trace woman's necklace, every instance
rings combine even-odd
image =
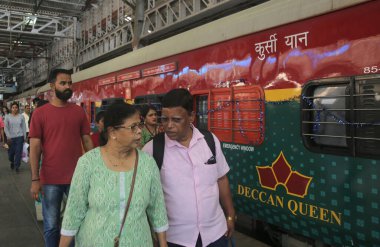
[[[117,164],[120,162],[116,162],[112,159],[111,158],[112,155],[106,150],[107,155],[106,156],[109,163],[110,161],[110,163],[113,167],[117,167],[121,165]]]
[[[156,134],[156,128],[155,126],[153,131],[151,131],[148,125],[146,125],[146,128],[152,137],[154,137]]]

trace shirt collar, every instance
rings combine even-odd
[[[193,131],[192,133],[192,137],[190,142],[189,147],[190,148],[197,143],[197,141],[205,137],[204,136],[192,123],[191,126],[191,127]],[[180,147],[185,147],[177,141],[175,140],[171,140],[165,133],[165,145],[167,145],[169,147],[177,146]]]

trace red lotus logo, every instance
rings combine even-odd
[[[272,166],[268,166],[262,167],[256,166],[258,173],[261,186],[268,189],[272,190],[276,190],[276,187],[281,184],[285,187],[288,194],[303,198],[307,193],[308,188],[312,178],[301,174],[299,172],[291,170],[291,166],[286,159],[281,150],[279,155],[276,159],[272,164]]]

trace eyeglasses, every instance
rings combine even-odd
[[[142,129],[144,127],[144,123],[142,122],[138,122],[140,123],[135,123],[129,126],[119,126],[115,127],[115,129],[119,129],[122,128],[126,129],[130,129],[132,132],[137,133],[138,129]]]

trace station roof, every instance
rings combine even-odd
[[[51,60],[51,48],[55,41],[70,38],[67,33],[64,33],[65,29],[74,23],[83,21],[86,17],[85,13],[89,13],[90,10],[96,9],[101,5],[110,2],[105,0],[0,0],[0,84],[11,84],[21,80],[27,64],[31,64],[42,59]],[[146,45],[153,43],[194,27],[235,12],[245,8],[259,4],[269,0],[253,0],[249,1],[241,0],[218,0],[220,8],[215,8],[214,12],[211,11],[194,18],[186,18],[182,24],[177,25],[151,33],[144,40]],[[154,13],[154,8],[177,1],[179,5],[183,0],[142,0]],[[120,4],[124,3],[132,9],[136,6],[137,0],[111,0]],[[197,0],[194,1],[204,5],[211,1]],[[96,58],[86,66],[92,66],[97,64]],[[36,80],[35,85],[43,81],[37,81]],[[119,55],[115,53],[114,56]]]
[[[73,21],[73,17],[79,18],[86,9],[90,7],[92,1],[88,0],[0,0],[0,74],[2,81],[6,83],[9,80],[14,76],[20,73],[24,65],[28,63],[33,59],[38,59],[37,56],[47,49],[48,46],[53,42],[57,32],[66,24]],[[58,17],[60,23],[55,23]]]

